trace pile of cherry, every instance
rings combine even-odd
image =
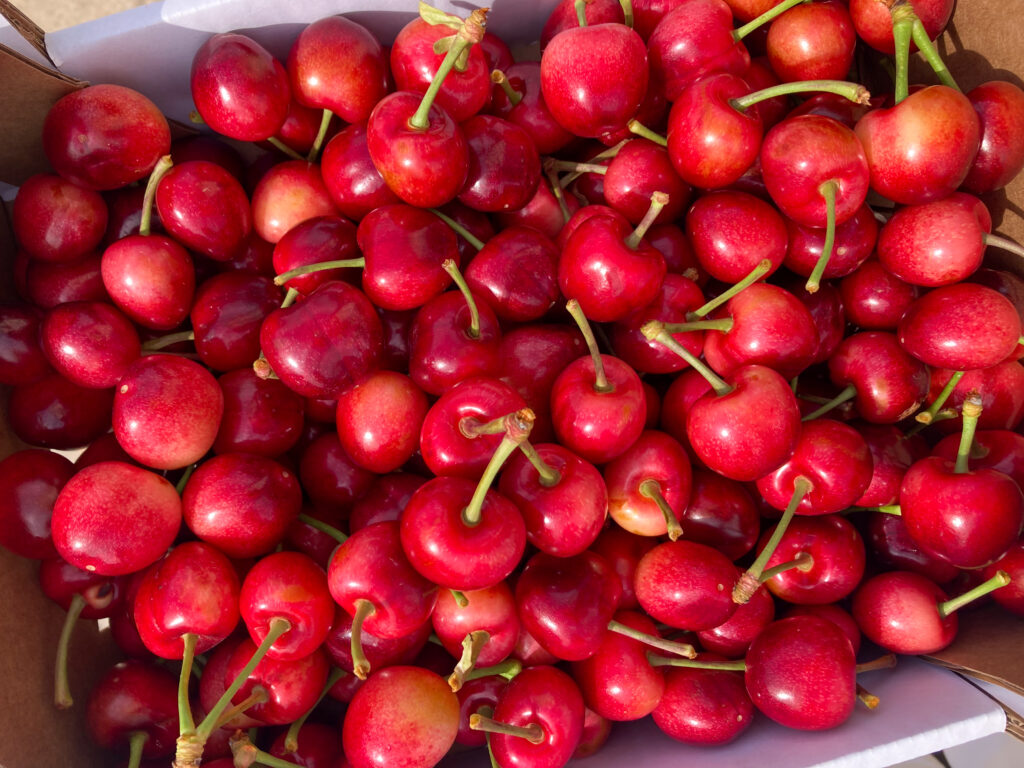
[[[888,652],[933,653],[953,641],[959,607],[983,595],[1024,614],[1024,461],[1023,280],[981,264],[987,246],[1008,248],[978,196],[1004,187],[1024,165],[1024,92],[1003,81],[962,93],[930,43],[947,24],[953,3],[887,1],[562,0],[543,27],[540,61],[515,61],[480,9],[463,20],[424,5],[388,50],[363,26],[336,15],[300,32],[284,65],[242,34],[214,34],[195,55],[190,79],[197,120],[233,143],[204,135],[172,142],[166,119],[141,93],[96,84],[61,99],[48,115],[42,137],[53,172],[28,179],[13,204],[18,302],[0,309],[0,382],[9,385],[11,430],[31,447],[0,461],[0,544],[39,563],[43,592],[69,610],[54,677],[57,706],[71,706],[65,671],[74,623],[105,617],[126,656],[88,697],[89,728],[99,744],[157,765],[432,766],[453,749],[486,744],[496,765],[557,766],[600,749],[612,723],[651,716],[668,735],[688,744],[726,744],[759,714],[796,729],[831,729],[875,699],[856,682],[861,633]],[[845,78],[870,48],[894,56],[892,93],[873,94]],[[908,85],[909,46],[920,48],[940,84]],[[86,447],[74,464],[56,451]]]

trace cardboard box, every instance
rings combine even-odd
[[[13,185],[45,167],[38,138],[46,109],[61,95],[85,82],[119,82],[147,93],[170,117],[185,121],[189,113],[188,72],[192,54],[213,31],[245,30],[282,58],[303,24],[342,11],[389,39],[414,13],[412,0],[308,0],[302,3],[276,3],[271,0],[167,0],[44,37],[24,18],[18,25],[38,46],[27,43],[13,28],[0,26],[0,112],[5,139],[0,148],[0,181]],[[858,766],[884,766],[1002,731],[1008,722],[1001,706],[950,671],[907,658],[894,670],[873,673],[863,682],[883,699],[875,713],[859,708],[847,725],[833,731],[811,734],[785,730],[760,717],[753,730],[729,747],[713,750],[688,749],[664,737],[649,723],[616,727],[608,747],[584,764],[602,768],[640,761],[655,768],[694,760],[703,766]],[[114,760],[92,748],[80,723],[89,683],[111,663],[111,646],[94,627],[80,626],[72,648],[76,671],[72,683],[79,705],[69,712],[56,712],[51,703],[52,658],[63,612],[40,596],[32,564],[0,551],[0,635],[3,646],[0,665],[0,768],[49,768],[112,765]],[[1018,45],[1024,0],[973,0],[963,3],[939,46],[964,89],[991,78],[1007,78],[1021,86],[1024,52]],[[940,656],[949,667],[968,670],[1004,685],[1024,689],[1024,671],[1017,656],[1024,633],[1019,619],[978,614],[964,616],[963,639]],[[514,44],[531,43],[555,0],[494,0],[489,27]],[[1024,179],[1018,179],[1009,190],[989,196],[998,231],[1019,241],[1024,239]],[[453,759],[453,765],[479,765],[487,758],[478,753]],[[0,430],[0,456],[16,449],[11,437]],[[9,257],[13,249],[8,233],[0,232],[0,252]],[[437,2],[441,8],[465,15],[465,3]],[[1013,263],[995,255],[997,263]]]

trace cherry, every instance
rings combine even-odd
[[[75,472],[75,467],[64,456],[42,449],[24,449],[10,454],[0,462],[0,488],[4,488],[3,501],[0,505],[0,544],[22,557],[40,560],[57,556],[49,527],[55,502],[62,488]]]
[[[111,84],[98,84],[74,91],[62,97],[50,108],[43,125],[43,149],[50,164],[62,177],[82,186],[105,190],[124,186],[147,176],[162,156],[167,155],[170,149],[170,131],[167,121],[153,102],[133,89]]]
[[[415,490],[425,483],[426,479],[418,475],[404,472],[397,472],[376,477],[366,492],[353,505],[349,515],[349,529],[352,533],[373,523],[388,520],[399,520],[402,512]]]
[[[938,584],[949,584],[963,571],[950,563],[921,549],[907,531],[906,525],[901,516],[882,512],[871,513],[868,520],[867,535],[872,551],[874,561],[891,570],[912,571],[924,576]]]
[[[461,123],[469,150],[469,166],[465,184],[458,194],[459,201],[477,211],[494,212],[520,209],[532,199],[540,179],[540,157],[531,137],[524,129],[514,123],[492,115],[476,115]]]
[[[27,306],[4,305],[0,309],[0,383],[10,386],[32,383],[41,379],[52,371],[39,342],[38,331],[43,314],[34,308]]]
[[[332,216],[338,213],[324,183],[319,166],[300,160],[291,160],[276,164],[262,176],[252,193],[251,206],[254,230],[262,239],[275,244],[291,229],[305,220],[322,216]]]
[[[727,744],[744,732],[753,721],[754,709],[740,676],[731,671],[721,670],[675,667],[665,671],[665,693],[652,714],[655,724],[666,734],[680,742],[702,746]],[[712,661],[715,657],[709,653],[698,658]]]
[[[344,216],[358,222],[375,208],[400,202],[399,198],[388,187],[371,160],[367,146],[366,121],[347,126],[328,141],[321,156],[321,173],[330,198]]]
[[[361,265],[356,226],[341,216],[324,216],[309,219],[295,226],[284,235],[274,247],[273,263],[276,274],[275,284],[285,286],[289,292],[294,291],[306,296],[326,281],[333,280],[344,280],[354,284],[358,279],[358,272],[340,267],[330,269],[324,268],[324,261],[351,262],[355,265]],[[304,274],[304,270],[313,266],[317,267],[316,271]]]
[[[487,639],[475,659],[475,667],[480,668],[495,665],[504,660],[513,652],[520,632],[520,623],[512,591],[507,582],[501,581],[491,587],[461,593],[466,602],[460,603],[451,590],[441,590],[431,618],[434,631],[447,651],[455,658],[459,658],[463,653],[466,637],[472,633],[484,633]]]
[[[764,261],[770,264],[758,277],[771,274],[781,265],[786,254],[788,241],[785,220],[772,205],[746,192],[729,190],[710,192],[697,199],[686,214],[686,232],[690,239],[694,253],[702,268],[713,277],[727,283],[736,283],[744,279]]]
[[[287,74],[283,66],[261,45],[247,36],[235,33],[214,34],[199,48],[193,59],[190,79],[192,98],[203,121],[220,134],[242,141],[259,141],[275,135],[285,120],[291,96]]]
[[[79,259],[99,246],[107,229],[108,215],[107,206],[102,196],[96,191],[51,174],[37,174],[25,180],[18,190],[11,212],[11,224],[18,242],[31,258],[47,261],[66,262]]]
[[[854,271],[840,280],[839,287],[847,317],[851,324],[865,330],[881,330],[894,331],[907,308],[922,294],[921,289],[898,278],[887,270],[876,258],[870,258]]]
[[[196,351],[204,365],[218,371],[228,371],[249,366],[260,353],[259,333],[262,320],[281,304],[282,296],[280,290],[269,277],[243,272],[227,272],[210,277],[198,287],[190,312],[190,317]]]
[[[891,55],[895,52],[893,36],[893,20],[889,9],[883,4],[876,3],[871,0],[850,0],[850,11],[857,34],[866,43],[880,52]],[[946,26],[953,12],[954,4],[951,0],[914,0],[912,7],[923,24],[929,38],[933,40],[938,37]]]
[[[679,514],[679,520],[688,540],[715,547],[732,560],[737,560],[754,548],[760,524],[760,518],[754,500],[742,483],[729,479],[701,467],[695,467],[693,471],[691,496],[686,506]]]
[[[11,390],[8,401],[10,427],[15,436],[32,446],[66,450],[83,447],[107,432],[110,428],[113,396],[111,389],[94,389],[81,387],[54,373],[38,382],[15,387]]]
[[[605,23],[624,22],[624,13],[622,5],[615,0],[595,0],[585,3],[582,9],[584,19],[581,23],[579,5],[573,0],[561,0],[552,9],[543,26],[540,39],[542,49],[546,47],[553,37],[566,29]]]
[[[644,432],[625,452],[607,464],[604,470],[604,477],[608,487],[609,516],[625,530],[640,535],[653,536],[669,535],[673,540],[685,532],[679,527],[678,516],[689,502],[691,486],[691,469],[689,457],[681,444],[663,432],[650,430]]]
[[[642,138],[628,140],[612,158],[605,173],[603,186],[605,198],[609,205],[620,212],[634,225],[639,224],[647,213],[653,192],[662,192],[668,195],[669,201],[655,219],[655,224],[669,223],[677,219],[685,210],[692,196],[692,190],[677,174],[670,159],[670,152],[660,145]]]
[[[355,463],[344,449],[336,432],[328,431],[315,437],[303,447],[299,459],[299,477],[304,493],[318,506],[347,511],[350,506],[367,492],[374,479],[373,473]],[[336,406],[330,410],[336,413]]]
[[[185,522],[195,535],[234,558],[252,557],[269,552],[280,542],[290,522],[298,515],[301,504],[301,492],[295,475],[273,460],[260,456],[237,453],[229,453],[213,457],[202,463],[189,478],[182,495]]]
[[[755,591],[748,602],[738,606],[735,612],[723,623],[715,627],[697,632],[697,638],[705,650],[729,658],[741,658],[747,651],[751,642],[775,617],[775,603],[768,588],[760,588]]]
[[[323,650],[317,650],[298,659],[285,660],[262,657],[252,671],[242,677],[243,682],[230,701],[233,706],[257,699],[246,711],[247,715],[266,725],[285,725],[293,722],[314,707],[328,680],[329,663]],[[236,680],[253,658],[258,648],[246,637],[241,641],[227,660],[221,684]]]
[[[385,638],[374,635],[363,627],[359,634],[361,648],[372,670],[397,664],[409,664],[413,663],[427,642],[432,630],[432,625],[429,620],[410,632],[398,637]],[[325,643],[325,648],[335,664],[345,671],[354,671],[354,664],[352,654],[352,634],[353,618],[338,605],[335,611],[335,617]],[[363,682],[353,674],[354,681]]]
[[[1024,168],[1024,155],[1021,151],[1019,141],[1015,139],[1024,126],[1024,91],[1012,83],[1005,81],[990,81],[979,85],[968,92],[967,97],[979,118],[981,129],[981,140],[979,150],[963,183],[963,187],[973,193],[980,194],[1002,188]]]
[[[853,61],[855,44],[857,38],[852,19],[846,5],[835,0],[825,2],[795,6],[776,18],[769,27],[766,40],[767,56],[773,70],[783,82],[823,79],[844,79],[849,71]]]
[[[40,326],[40,342],[47,357],[56,370],[72,382],[81,386],[100,389],[114,387],[139,355],[141,350],[137,332],[129,319],[111,304],[96,302],[73,302],[56,306],[45,316]]]
[[[177,536],[182,517],[182,504],[174,487],[166,480],[153,472],[121,462],[103,462],[79,471],[62,488],[54,504],[51,526],[54,545],[61,557],[81,569],[106,575],[121,575],[141,570],[161,557]]]
[[[288,732],[281,733],[268,748],[267,753],[273,757],[311,768],[318,768],[322,766],[340,765],[344,758],[340,735],[336,726],[313,722],[307,722],[298,732],[294,749],[289,749]],[[233,768],[233,762],[224,768]],[[204,754],[209,752],[208,744]]]
[[[1007,430],[978,430],[974,436],[969,455],[969,465],[975,468],[991,468],[1010,476],[1024,488],[1024,435]],[[939,456],[945,459],[955,461],[958,451],[960,435],[949,435],[937,443],[932,450],[932,455]]]
[[[983,429],[1016,429],[1024,416],[1024,390],[1020,389],[1024,381],[1024,368],[1016,360],[1008,360],[988,368],[967,371],[955,382],[951,381],[957,372],[945,369],[934,369],[931,396],[936,397],[947,386],[954,384],[953,392],[944,405],[955,410],[960,409],[968,394],[975,391],[981,396],[983,409],[978,426]],[[958,417],[937,421],[937,431],[949,433],[960,429],[961,419]]]
[[[821,275],[821,279],[841,278],[854,272],[872,256],[878,237],[879,227],[872,210],[865,204],[851,218],[836,227],[832,252]],[[789,218],[786,223],[789,239],[784,265],[793,272],[806,277],[810,276],[821,259],[826,245],[826,230],[802,225]]]
[[[634,577],[637,598],[641,606],[654,619],[676,628],[697,631],[716,627],[728,619],[737,608],[730,595],[739,575],[738,568],[721,553],[709,546],[680,539],[660,544],[643,556],[639,563]]]
[[[542,155],[554,154],[568,144],[575,137],[557,122],[546,105],[541,88],[540,73],[540,63],[536,61],[521,61],[504,68],[497,68],[501,75],[496,74],[493,67],[491,77],[494,82],[489,110],[494,114],[522,127],[530,136],[538,152]]]
[[[114,303],[136,323],[155,330],[170,330],[176,328],[188,315],[193,299],[196,278],[192,260],[187,251],[175,241],[162,235],[130,235],[114,243],[104,251],[101,264],[102,283]]]
[[[872,456],[873,469],[871,482],[856,504],[860,506],[877,507],[896,503],[899,496],[899,488],[906,471],[914,462],[928,455],[928,446],[923,437],[906,436],[898,427],[891,425],[858,424],[857,429],[867,443]]]

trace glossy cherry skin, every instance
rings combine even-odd
[[[299,460],[299,477],[304,493],[317,505],[346,511],[350,505],[366,493],[374,479],[373,473],[356,464],[345,451],[335,431],[327,431],[317,436],[303,447]]]
[[[518,564],[525,550],[526,534],[522,516],[515,504],[495,491],[488,491],[483,503],[479,521],[473,524],[467,522],[463,513],[475,493],[477,482],[459,477],[438,477],[429,481],[414,492],[401,516],[401,545],[412,566],[426,578],[443,587],[464,591],[490,587],[507,577]]]
[[[530,558],[516,583],[515,597],[520,619],[524,627],[545,650],[562,660],[577,661],[591,657],[600,646],[608,623],[616,610],[620,590],[619,583],[609,564],[598,554],[588,551],[565,559],[539,552]]]
[[[281,291],[269,277],[243,272],[228,272],[212,276],[199,286],[190,313],[196,351],[204,364],[217,371],[231,371],[238,368],[249,367],[260,354],[259,334],[262,321],[274,310],[280,306],[283,296]]]
[[[10,386],[34,383],[53,371],[39,343],[38,331],[43,314],[34,307],[7,305],[0,308],[0,383]]]
[[[186,484],[182,499],[186,524],[200,538],[234,558],[253,557],[271,551],[282,538],[289,524],[299,512],[301,504],[301,492],[294,474],[273,460],[249,454],[224,454],[209,459],[198,467]]]
[[[551,393],[552,418],[558,441],[591,463],[598,464],[604,463],[621,454],[633,443],[643,430],[646,416],[646,405],[640,379],[634,370],[616,358],[603,354],[602,359],[611,391],[598,392],[594,385],[594,363],[590,357],[580,358],[567,366],[554,382]]]
[[[450,286],[453,280],[441,265],[449,258],[459,264],[456,236],[442,220],[428,211],[404,204],[377,207],[363,218],[357,230],[357,242],[367,263],[362,276],[363,290],[376,306],[389,310],[411,310],[422,306]]]
[[[575,28],[579,26],[578,16],[572,0],[560,0],[552,9],[544,24],[541,34],[540,39],[542,49],[546,47],[553,37],[568,28]],[[603,23],[622,23],[624,19],[622,9],[617,3],[609,0],[595,0],[595,2],[587,3],[584,9],[586,24],[591,25]]]
[[[275,617],[290,620],[291,626],[267,651],[267,657],[279,660],[296,660],[313,653],[324,643],[334,620],[335,605],[330,595],[325,571],[304,554],[295,552],[276,552],[262,558],[248,571],[242,585],[238,603],[241,616],[254,643],[262,643]]]
[[[784,726],[803,730],[823,730],[840,725],[851,716],[856,700],[855,658],[852,645],[843,631],[830,621],[816,617],[801,616],[776,621],[770,625],[754,640],[746,657],[745,685],[752,701],[759,711]]]
[[[640,561],[634,577],[637,598],[642,608],[654,619],[678,629],[698,631],[713,628],[723,623],[736,611],[736,605],[731,598],[732,589],[739,576],[739,569],[722,554],[709,546],[680,539],[673,542],[664,542],[647,553]]]
[[[36,559],[52,558],[57,554],[51,537],[50,522],[55,502],[62,488],[75,472],[75,467],[64,456],[42,449],[25,449],[12,453],[0,462],[0,488],[4,489],[0,501],[0,544],[21,557]]]
[[[137,91],[119,85],[99,84],[76,90],[61,98],[50,108],[43,125],[42,144],[48,161],[58,174],[80,185],[99,190],[114,189],[142,179],[152,170],[158,159],[170,152],[170,131],[167,121],[154,103]]]
[[[681,179],[673,167],[669,152],[658,144],[645,139],[635,138],[627,142],[612,159],[603,180],[603,187],[605,198],[609,205],[620,212],[634,225],[639,224],[650,207],[651,194],[661,191],[669,196],[668,202],[655,219],[655,223],[669,223],[676,220],[686,209],[692,196],[690,185]]]
[[[110,304],[98,302],[75,302],[57,306],[46,315],[40,327],[40,340],[44,351],[54,368],[71,381],[81,386],[102,389],[113,387],[139,355],[140,349],[138,334],[128,318]]]
[[[328,141],[321,154],[321,174],[331,199],[343,215],[357,222],[377,207],[398,203],[400,199],[388,187],[371,160],[367,146],[366,121],[347,126]]]
[[[586,705],[600,715],[612,721],[638,720],[651,713],[661,699],[665,689],[665,679],[660,669],[651,666],[646,657],[649,646],[609,629],[604,634],[597,651],[586,659],[573,662],[571,666],[572,675],[580,687]],[[639,612],[617,611],[614,620],[631,628],[658,637],[657,627],[651,619]]]
[[[795,398],[785,379],[772,369],[758,365],[745,365],[724,379],[733,389],[728,394],[718,395],[712,391],[698,398],[691,407],[686,428],[690,444],[698,457],[710,468],[730,479],[745,481],[754,480],[773,471],[790,459],[796,446],[800,430],[800,414]]]
[[[86,619],[108,618],[124,609],[129,586],[127,578],[105,576],[80,569],[67,562],[55,554],[52,558],[40,560],[38,573],[39,585],[46,597],[67,611],[76,595],[85,601],[80,617]]]
[[[56,262],[73,261],[85,255],[100,245],[106,230],[108,218],[107,206],[102,196],[93,189],[81,186],[53,174],[37,174],[25,180],[20,187],[11,210],[11,224],[17,241],[32,258]]]
[[[303,657],[289,660],[273,659],[265,655],[232,699],[233,704],[240,703],[252,695],[257,688],[263,688],[269,697],[267,701],[253,705],[245,714],[265,725],[285,725],[291,723],[315,705],[327,681],[330,666],[326,653],[319,649]],[[246,637],[237,647],[228,659],[222,682],[226,687],[239,674],[255,652],[256,646]]]
[[[427,642],[432,630],[432,623],[428,620],[408,633],[398,637],[384,638],[373,634],[363,628],[360,635],[362,647],[372,670],[397,664],[408,664],[413,663]],[[335,617],[324,646],[334,663],[346,672],[352,672],[354,666],[351,653],[352,643],[352,618],[341,606],[336,606]]]
[[[786,254],[788,238],[784,219],[771,204],[746,192],[729,190],[722,190],[701,196],[691,207],[686,216],[686,232],[690,239],[695,256],[705,271],[713,277],[727,283],[736,283],[745,277],[765,258],[771,262],[769,275],[781,265]]]
[[[853,427],[831,419],[821,418],[804,423],[793,455],[785,464],[757,481],[758,490],[772,507],[782,510],[789,504],[796,482],[801,478],[809,482],[811,486],[797,507],[797,514],[822,515],[844,510],[861,496],[870,483],[872,472],[872,458],[866,442]]]
[[[958,283],[937,288],[914,302],[901,319],[897,332],[901,345],[912,355],[930,366],[959,370],[987,368],[1005,360],[1016,349],[1021,333],[1021,318],[1010,301],[992,289],[972,283]]]
[[[320,19],[306,26],[299,34],[289,52],[287,66],[292,92],[299,103],[309,107],[331,110],[347,123],[365,122],[373,107],[387,92],[387,59],[383,47],[374,35],[362,25],[343,16],[337,15]]]
[[[856,34],[852,20],[845,4],[833,1],[790,9],[771,23],[766,40],[767,55],[772,68],[783,82],[823,79],[845,79],[853,61]]]
[[[507,80],[513,91],[519,95],[520,100],[513,105],[503,89],[497,85],[493,87],[489,110],[494,114],[522,127],[532,139],[537,150],[542,155],[552,154],[563,148],[573,139],[573,135],[559,124],[553,117],[544,100],[540,80],[540,63],[536,61],[520,61],[503,70]]]
[[[980,429],[975,433],[969,456],[969,465],[973,468],[991,468],[1010,476],[1020,485],[1024,486],[1024,435],[1012,431],[995,429],[991,430]],[[955,461],[960,439],[959,435],[949,435],[934,446],[931,454]]]
[[[1021,583],[1024,546],[1021,542],[1016,542],[1002,558],[984,569],[982,578],[987,579],[992,578],[1000,570],[1004,571],[1010,578],[1010,583],[991,592],[993,600],[1010,612],[1018,616],[1024,615],[1024,594],[1022,594]]]
[[[728,744],[748,729],[754,718],[754,707],[745,689],[743,678],[734,672],[693,668],[668,668],[665,674],[665,693],[652,714],[655,724],[670,737],[685,744],[708,746]],[[715,661],[715,656],[701,653],[700,660]]]
[[[1001,472],[984,468],[956,474],[952,462],[939,457],[929,457],[916,463],[907,471],[901,487],[900,508],[909,534],[923,549],[961,568],[978,568],[989,564],[1003,555],[1019,537],[1024,523],[1024,495],[1014,480]]]
[[[500,675],[492,675],[484,677],[471,679],[466,681],[457,693],[460,706],[460,714],[459,731],[455,741],[460,745],[467,747],[484,747],[487,740],[487,733],[469,728],[469,718],[474,714],[484,714],[492,712],[500,697],[507,687],[509,681]]]
[[[315,768],[343,765],[344,755],[339,732],[336,726],[313,722],[309,722],[302,727],[298,734],[296,743],[297,747],[295,752],[287,752],[285,744],[287,732],[282,732],[267,749],[268,754],[282,760],[294,762],[298,765]],[[224,768],[231,768],[232,761]]]
[[[1007,360],[992,367],[966,371],[947,401],[946,407],[959,411],[968,394],[974,391],[981,397],[983,410],[978,423],[978,429],[1018,429],[1024,416],[1024,368],[1017,360]],[[954,371],[946,369],[933,369],[932,386],[929,396],[934,398],[948,382]],[[936,431],[947,434],[961,430],[962,420],[959,415],[954,418],[938,421]]]
[[[526,407],[525,401],[507,384],[492,378],[474,377],[457,384],[444,393],[427,411],[419,436],[419,446],[424,464],[437,476],[456,476],[474,479],[479,478],[502,438],[501,434],[484,434],[472,436],[472,428],[516,412]]]
[[[494,712],[494,719],[509,724],[525,727],[535,723],[541,727],[544,738],[538,745],[519,737],[492,734],[490,738],[492,749],[499,764],[510,766],[530,766],[534,768],[555,768],[566,764],[574,752],[582,734],[584,718],[584,703],[578,687],[569,675],[554,666],[541,665],[525,669],[516,676],[499,700]]]
[[[544,462],[558,474],[558,478],[551,486],[546,483],[524,454],[517,452],[510,457],[503,470],[499,484],[500,492],[513,501],[522,513],[529,542],[542,551],[560,557],[568,557],[579,554],[593,544],[606,520],[608,508],[608,493],[604,479],[594,466],[560,445],[553,443],[540,443],[533,446]]]
[[[90,254],[77,261],[66,263],[45,262],[29,259],[21,251],[16,256],[15,274],[20,295],[40,309],[50,309],[60,304],[75,301],[105,301],[110,299],[102,280],[100,254]]]
[[[668,530],[665,516],[653,499],[643,493],[645,481],[655,481],[663,499],[676,514],[680,514],[689,501],[692,475],[689,457],[681,444],[666,433],[655,430],[647,430],[622,454],[606,464],[603,475],[608,488],[609,516],[624,529],[638,535],[661,536]]]
[[[339,396],[337,414],[338,435],[344,449],[357,464],[380,475],[398,469],[409,460],[419,447],[419,433],[428,408],[427,396],[406,376],[397,372],[380,370],[364,379],[355,387]]]
[[[328,261],[356,259],[360,257],[356,236],[356,226],[341,216],[323,216],[309,219],[293,227],[274,246],[273,258],[274,272],[279,275],[294,269]],[[344,280],[351,283],[357,282],[360,274],[356,269],[333,268],[291,278],[283,284],[286,290],[293,289],[306,296],[328,280]]]
[[[383,332],[380,320],[366,296],[356,288],[340,281],[330,281],[317,289],[303,301],[285,309],[279,309],[267,316],[262,325],[260,333],[261,347],[272,369],[290,389],[306,397],[333,398],[353,385],[377,367],[377,362],[383,351]]]
[[[913,571],[938,584],[947,584],[955,579],[962,571],[950,563],[922,549],[911,537],[906,528],[906,524],[900,516],[878,512],[870,514],[866,534],[871,548],[873,561],[879,563],[887,570]]]
[[[958,616],[956,612],[944,617],[938,612],[938,604],[949,599],[947,594],[933,582],[920,574],[907,571],[887,571],[865,581],[853,596],[852,613],[865,637],[882,647],[893,652],[913,655],[934,653],[946,647],[954,640],[958,627]]]
[[[914,413],[927,399],[930,375],[927,367],[907,353],[893,334],[883,331],[865,331],[851,335],[844,339],[828,362],[831,380],[838,388],[852,385],[858,390],[854,402],[860,416],[871,423],[882,424],[895,423]]]
[[[899,495],[899,488],[906,470],[916,461],[928,455],[928,446],[923,437],[907,437],[898,427],[891,425],[858,424],[857,429],[867,443],[872,456],[873,469],[871,482],[860,498],[855,502],[859,506],[882,506],[896,503]]]
[[[242,141],[259,141],[275,135],[286,118],[291,95],[286,70],[265,48],[247,36],[233,33],[214,34],[202,45],[193,58],[190,80],[193,101],[203,121],[218,133]]]
[[[291,160],[276,164],[262,176],[252,193],[251,206],[254,230],[262,239],[275,244],[293,227],[311,218],[336,215],[338,212],[327,191],[319,166],[300,160]]]
[[[983,238],[985,233],[976,215],[954,200],[946,199],[923,204],[908,206],[896,211],[882,228],[878,243],[878,257],[881,265],[897,277],[912,284],[929,287],[951,284],[965,280],[980,267],[985,249]]]
[[[192,260],[185,249],[175,241],[161,235],[131,235],[114,243],[104,251],[101,266],[102,282],[114,303],[136,323],[155,330],[170,330],[177,327],[188,315],[195,288],[195,273]]]
[[[853,272],[871,256],[878,238],[879,226],[870,207],[863,205],[853,216],[836,227],[834,246],[822,276],[826,279],[840,278]],[[791,219],[787,219],[786,224],[789,235],[789,243],[784,263],[787,268],[805,277],[810,276],[823,251],[825,231],[819,228],[806,227],[797,223]]]
[[[107,749],[125,750],[133,731],[144,731],[149,735],[141,749],[145,758],[158,758],[172,755],[180,729],[177,704],[177,676],[150,662],[128,660],[117,664],[107,671],[90,694],[85,715],[89,733],[96,743]]]
[[[10,429],[17,438],[33,446],[64,450],[80,448],[98,438],[109,430],[112,409],[113,391],[80,387],[55,373],[35,383],[14,387],[10,392],[8,401]]]
[[[218,380],[224,399],[224,412],[212,449],[217,454],[240,452],[256,454],[272,458],[282,455],[296,444],[300,437],[303,424],[303,404],[300,398],[276,379],[260,379],[249,367],[224,374]]]
[[[538,231],[526,226],[512,225],[488,240],[466,267],[464,276],[473,293],[483,298],[500,319],[513,322],[527,322],[539,320],[554,306],[561,296],[558,286],[556,271],[559,255],[558,249],[550,239]]]
[[[103,462],[81,470],[65,484],[55,502],[51,524],[54,545],[61,557],[81,569],[106,575],[121,575],[140,570],[161,557],[177,536],[182,517],[182,504],[173,486],[161,476],[142,468],[120,462]]]
[[[980,146],[980,132],[979,121],[966,96],[944,85],[926,87],[912,94],[895,107],[872,110],[858,122],[855,130],[864,150],[871,173],[871,189],[898,203],[907,204],[923,203],[946,197],[962,183]],[[945,150],[937,156],[927,148],[941,145]]]
[[[895,330],[904,312],[921,294],[921,289],[898,278],[883,267],[876,258],[871,258],[839,282],[839,288],[848,319],[853,325],[865,330]]]
[[[379,765],[383,759],[391,761],[398,757],[400,764],[409,768],[431,768],[448,752],[455,740],[459,725],[459,705],[456,696],[442,677],[426,669],[413,666],[393,666],[382,670],[371,676],[354,696],[346,712],[342,729],[342,740],[347,761],[354,768],[368,768]]]
[[[427,480],[423,477],[407,472],[397,472],[375,478],[367,491],[353,504],[348,521],[350,533],[373,523],[388,520],[399,520],[402,512],[413,492]]]
[[[776,611],[772,593],[766,588],[759,588],[754,592],[749,601],[738,606],[735,612],[724,622],[716,627],[696,632],[701,645],[705,650],[729,658],[743,658],[750,644],[763,628],[774,620]]]
[[[423,129],[414,128],[409,122],[421,103],[421,94],[401,90],[379,100],[371,113],[367,127],[367,146],[371,159],[387,185],[404,202],[420,207],[436,207],[454,199],[464,185],[469,169],[469,150],[466,137],[453,117],[438,103],[432,104],[428,113],[428,126]]]
[[[679,99],[683,90],[705,75],[723,71],[742,75],[750,63],[750,56],[744,44],[735,40],[732,34],[733,19],[730,7],[721,0],[698,0],[678,7],[666,14],[650,36],[649,43],[652,76],[663,80],[667,99],[673,102]]]
[[[1016,85],[1007,81],[996,80],[980,84],[968,92],[967,96],[979,118],[981,126],[981,142],[979,150],[963,183],[964,188],[976,194],[980,194],[1002,188],[1014,178],[1024,166],[1024,154],[1019,137],[1024,127],[1024,92]]]
[[[384,638],[398,638],[409,634],[428,622],[437,598],[438,586],[422,576],[411,566],[402,549],[399,522],[391,521],[372,524],[354,533],[336,549],[328,568],[328,583],[332,598],[350,615],[356,614],[356,601],[369,600],[375,608],[363,625],[368,632]]]
[[[513,652],[520,632],[520,623],[512,591],[507,582],[502,581],[489,588],[464,593],[469,605],[459,606],[450,590],[440,590],[431,620],[434,631],[447,651],[456,659],[461,656],[463,639],[471,632],[485,630],[489,636],[474,664],[478,669],[500,663]]]
[[[461,123],[469,149],[469,166],[465,184],[458,194],[459,201],[477,211],[496,212],[520,209],[531,200],[541,177],[540,157],[532,138],[524,129],[514,123],[492,115],[476,115]]]
[[[161,179],[158,185],[155,200],[162,224],[169,234],[189,248],[219,261],[229,260],[239,248],[251,231],[252,217],[248,198],[240,182],[221,166],[208,161],[196,160],[174,165]]]
[[[199,364],[182,357],[159,354],[138,358],[123,375],[115,392],[113,418],[114,432],[123,448],[136,460],[148,466],[160,469],[177,469],[196,462],[204,456],[212,446],[218,430],[223,410],[223,395],[213,376]]]
[[[139,585],[134,601],[133,614],[141,639],[151,652],[162,658],[181,659],[184,651],[183,637],[187,632],[196,635],[195,653],[202,654],[214,647],[234,631],[239,619],[239,578],[231,561],[217,549],[205,543],[192,541],[180,544],[147,570]]]

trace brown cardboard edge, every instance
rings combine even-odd
[[[0,0],[0,13],[11,25],[34,49],[38,51],[52,64],[56,67],[46,47],[44,30],[13,4],[8,0]]]
[[[953,643],[945,649],[925,657],[927,661],[997,684],[1024,696],[1024,657],[1020,653],[1024,637],[1024,617],[1015,616],[994,602],[977,608],[960,612],[958,633]]]
[[[1006,717],[1006,732],[1018,740],[1024,741],[1024,716],[996,697],[992,695],[990,691],[978,685],[978,680],[992,683],[997,681],[971,676],[968,672],[951,667],[947,667],[958,674],[959,676],[1001,707]]]

